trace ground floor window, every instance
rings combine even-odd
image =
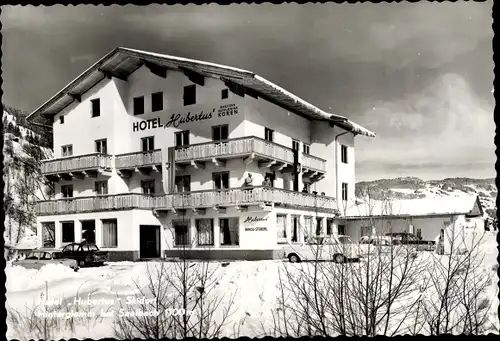
[[[117,220],[115,219],[105,219],[107,220],[102,220],[102,247],[117,247],[118,242],[117,237]]]
[[[56,247],[55,246],[55,223],[53,222],[44,222],[46,223],[42,223],[42,231],[43,247],[52,248]]]
[[[175,222],[173,223],[174,231],[174,240],[175,246],[183,246],[190,245],[189,236],[189,226],[188,222]]]
[[[312,217],[308,216],[306,216],[305,218],[304,216],[304,221],[305,229],[307,236],[311,236],[312,235],[313,227],[312,225],[313,223]]]
[[[68,222],[62,222],[62,242],[65,243],[71,243],[75,241],[75,234],[74,223],[75,222],[72,221]]]
[[[291,241],[294,242],[298,242],[299,228],[299,217],[297,216],[292,216],[292,232]]]
[[[323,218],[319,217],[317,217],[316,220],[316,234],[317,236],[321,235],[322,226],[322,222]]]
[[[278,214],[277,217],[277,232],[278,242],[285,240],[285,242],[287,237],[286,230],[286,215],[282,215]]]
[[[421,240],[422,238],[422,230],[418,228],[416,230],[416,237]]]
[[[346,233],[345,229],[345,225],[338,225],[337,227],[338,235],[345,235]]]
[[[91,244],[95,244],[96,241],[95,236],[95,221],[93,220],[89,220],[87,221],[83,221],[81,222],[82,226],[82,242],[90,243]]]
[[[332,235],[333,233],[333,228],[332,230],[333,224],[333,219],[329,218],[328,218],[326,222],[326,235]]]
[[[214,228],[213,219],[197,219],[196,221],[197,239],[197,245],[202,246],[213,246],[214,244]]]
[[[220,244],[224,246],[231,245],[239,245],[239,218],[222,218],[219,220],[220,232]]]

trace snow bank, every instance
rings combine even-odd
[[[7,265],[5,269],[6,279],[6,286],[7,292],[27,291],[32,289],[36,289],[44,287],[46,281],[50,283],[69,278],[81,278],[82,276],[67,266],[59,264],[47,264],[38,270],[34,269],[28,269],[18,266]]]

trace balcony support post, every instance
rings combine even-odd
[[[270,167],[277,163],[277,161],[275,160],[271,160],[273,161],[259,162],[259,168],[272,168]]]
[[[244,163],[247,165],[251,164],[255,158],[255,154],[253,152],[251,155],[244,159]]]

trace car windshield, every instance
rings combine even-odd
[[[351,241],[350,237],[346,236],[339,236],[338,238],[341,244],[347,244],[351,243]]]
[[[30,252],[26,258],[27,259],[39,259],[40,257],[40,252]]]

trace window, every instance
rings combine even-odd
[[[226,99],[228,98],[229,90],[227,89],[222,89],[221,94],[221,99]]]
[[[59,119],[60,124],[64,124],[64,116],[60,116]]]
[[[298,150],[300,149],[300,145],[299,141],[295,140],[292,140],[292,149],[294,150]]]
[[[422,238],[422,230],[418,228],[416,230],[416,236],[420,241]]]
[[[81,221],[82,231],[82,242],[85,242],[90,244],[94,244],[96,240],[95,235],[96,235],[95,224],[95,220],[84,220],[86,221]]]
[[[212,175],[214,185],[214,189],[228,189],[229,187],[229,172],[219,172],[217,173],[213,173],[213,177]]]
[[[55,247],[55,223],[53,222],[45,222],[43,223],[42,224],[42,231],[43,247]]]
[[[239,227],[239,218],[222,218],[219,220],[220,232],[220,242],[222,246],[233,245],[239,245],[239,233],[238,235]]]
[[[115,219],[105,219],[107,220],[102,220],[102,247],[117,247],[118,242],[117,235],[117,220]]]
[[[347,201],[348,199],[348,184],[346,183],[342,183],[342,200]]]
[[[73,197],[73,185],[62,185],[61,188],[61,193],[63,198],[69,198]]]
[[[217,141],[226,140],[228,139],[228,125],[221,125],[219,126],[213,126],[212,129],[212,135],[213,141]]]
[[[309,145],[305,143],[303,145],[303,153],[306,154],[310,154],[310,145]]]
[[[341,162],[347,164],[348,162],[348,153],[347,155],[348,150],[347,146],[343,145],[341,145]]]
[[[75,235],[74,222],[72,221],[70,222],[62,222],[61,227],[62,225],[62,242],[65,243],[71,243],[75,241]]]
[[[92,117],[96,117],[100,116],[100,99],[96,98],[98,99],[92,99],[91,102],[91,115]]]
[[[313,232],[312,226],[313,220],[312,222],[312,217],[308,216],[307,216],[305,217],[304,218],[304,226],[306,233],[308,236],[312,236],[312,230]]]
[[[184,93],[183,98],[184,102],[184,106],[191,105],[196,103],[196,85],[190,85],[184,87]]]
[[[338,235],[344,235],[346,234],[345,229],[345,225],[338,225],[337,227]]]
[[[133,98],[133,110],[134,115],[140,115],[144,114],[144,96],[139,96],[141,97],[137,97]]]
[[[175,179],[175,192],[190,192],[190,177],[189,175],[185,175],[183,176],[176,176]]]
[[[174,229],[174,240],[175,246],[185,246],[190,244],[189,237],[189,226],[187,222],[175,222],[173,223]]]
[[[73,152],[72,145],[66,145],[61,147],[62,149],[62,156],[65,157],[72,156],[73,154]]]
[[[142,180],[141,183],[142,193],[145,194],[154,194],[155,192],[155,181],[153,180]]]
[[[322,222],[323,218],[319,217],[317,217],[316,220],[316,234],[317,236],[321,235],[322,231]]]
[[[108,188],[107,181],[96,181],[95,184],[95,191],[96,195],[107,195],[108,193]]]
[[[176,147],[185,146],[189,145],[189,130],[185,130],[187,131],[183,131],[175,133],[175,145]]]
[[[291,241],[294,242],[298,242],[299,228],[299,217],[297,216],[292,216],[292,234]]]
[[[329,218],[327,218],[326,223],[326,235],[332,235],[333,233],[332,229],[333,225],[333,219]]]
[[[97,153],[106,154],[107,154],[107,139],[101,139],[95,141],[95,149]]]
[[[213,246],[214,244],[214,232],[213,219],[197,219],[196,221],[197,241],[197,245],[202,246]]]
[[[151,97],[151,102],[152,112],[159,111],[163,110],[163,93],[161,92],[156,92],[158,93],[153,93]]]
[[[287,235],[286,232],[286,215],[277,214],[277,233],[278,243],[281,242],[286,242]]]
[[[150,136],[152,137],[147,137],[141,138],[142,151],[145,152],[154,150],[154,136]]]
[[[269,128],[265,128],[265,140],[272,142],[273,140],[274,134],[274,130],[273,130]]]

